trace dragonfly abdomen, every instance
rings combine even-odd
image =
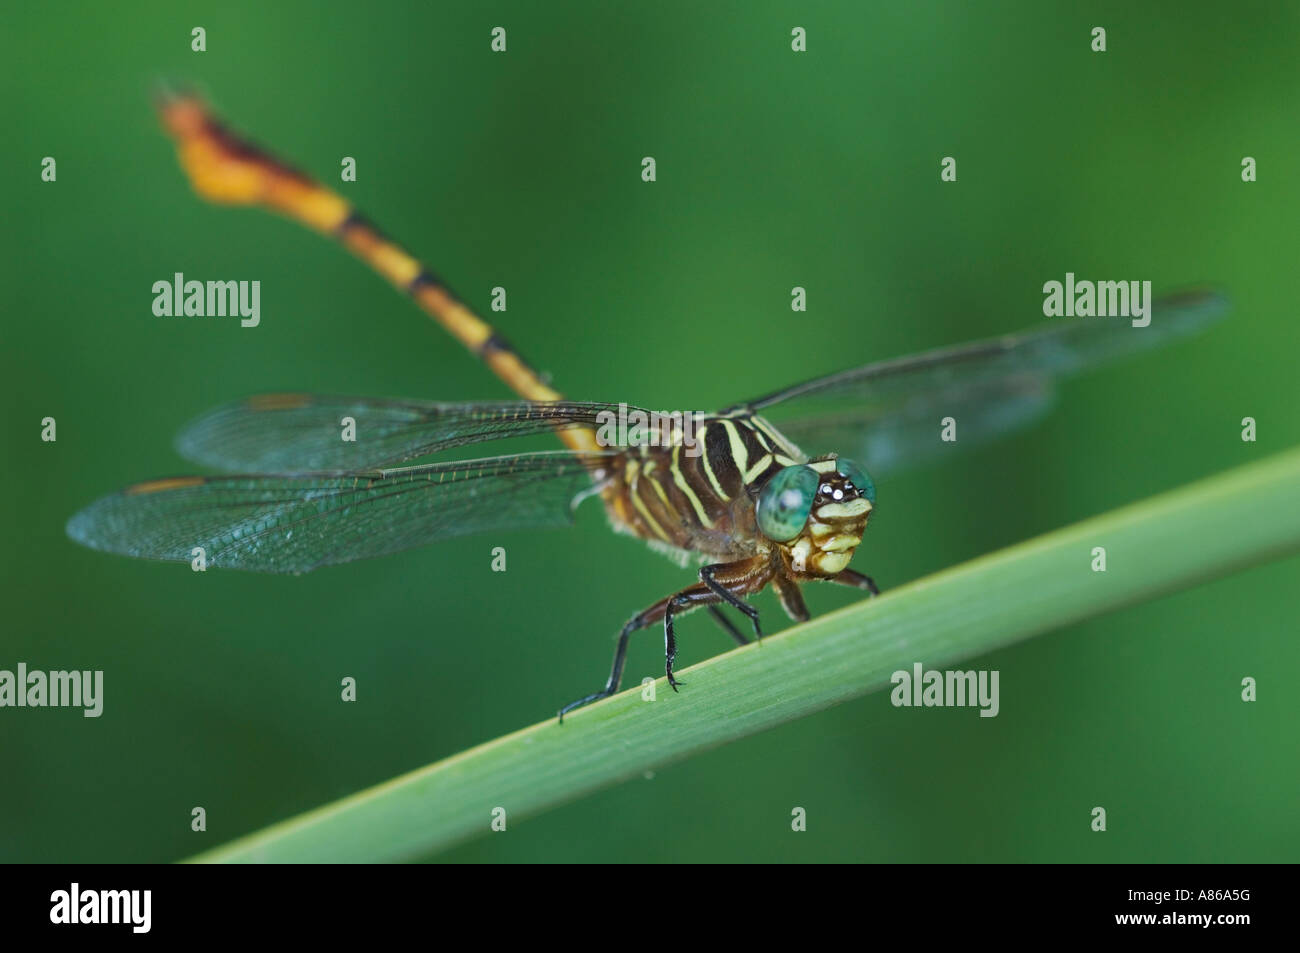
[[[547,402],[563,399],[497,330],[478,316],[433,271],[357,212],[349,202],[308,176],[284,164],[226,129],[200,100],[190,95],[166,95],[158,103],[164,126],[177,142],[182,164],[197,192],[214,202],[265,206],[335,239],[411,298],[525,400]],[[597,447],[594,429],[571,425],[556,432],[565,445],[581,453]]]

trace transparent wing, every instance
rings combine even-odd
[[[1129,318],[1060,318],[1045,328],[864,366],[799,384],[740,405],[765,416],[809,455],[834,451],[858,460],[871,470],[896,471],[973,446],[1041,417],[1052,402],[1054,380],[1153,348],[1201,330],[1226,312],[1226,299],[1214,291],[1194,291],[1155,301],[1147,327],[1133,327]],[[959,422],[956,445],[939,441],[941,417],[952,416]]]
[[[1042,376],[1024,375],[977,384],[957,390],[944,390],[920,394],[898,406],[872,411],[848,411],[780,422],[779,430],[811,456],[833,451],[863,464],[877,480],[972,449],[1041,418],[1051,409],[1055,395],[1051,380]],[[941,420],[949,415],[958,421],[958,441],[948,442],[941,439]]]
[[[580,454],[557,451],[360,472],[177,478],[142,483],[94,502],[71,518],[66,529],[72,539],[91,548],[137,557],[189,562],[195,547],[203,547],[207,565],[274,573],[301,573],[320,567],[381,555],[471,533],[568,525],[577,493],[592,486],[593,473],[614,454]]]
[[[291,393],[260,395],[210,411],[188,426],[177,439],[177,450],[188,459],[223,470],[238,472],[291,472],[362,469],[399,463],[467,444],[597,424],[600,412],[618,413],[618,404],[565,401],[549,402],[501,401],[454,403]],[[345,419],[350,419],[352,440],[345,440]]]

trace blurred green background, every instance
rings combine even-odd
[[[398,294],[330,243],[267,213],[210,206],[193,197],[149,108],[153,82],[192,82],[234,126],[340,190],[484,311],[493,285],[509,289],[500,328],[569,395],[666,409],[718,406],[841,367],[1026,327],[1041,320],[1042,282],[1065,276],[1151,279],[1158,290],[1214,281],[1233,295],[1233,315],[1206,336],[1070,383],[1047,422],[950,466],[881,484],[877,517],[853,564],[889,586],[1296,444],[1297,114],[1300,8],[1293,4],[779,3],[519,3],[58,4],[4,10],[3,415],[5,533],[0,667],[104,669],[106,711],[97,721],[63,709],[0,709],[0,861],[175,860],[545,717],[604,678],[615,633],[630,614],[685,583],[685,573],[584,510],[574,530],[475,538],[289,579],[112,558],[71,544],[62,525],[79,506],[130,481],[186,472],[172,438],[196,414],[245,394],[286,389],[449,399],[507,397],[503,386]],[[1295,558],[1024,643],[975,663],[1001,672],[1001,715],[981,720],[972,709],[895,710],[881,693],[659,771],[442,855],[458,861],[1286,861],[1300,854]],[[173,275],[262,280],[262,325],[153,316],[151,284]],[[704,615],[679,628],[685,665],[726,649],[729,641]],[[662,671],[661,638],[634,641],[628,683]],[[853,592],[811,590],[815,614],[854,600]],[[772,632],[787,624],[770,592],[757,599]],[[359,181],[338,183],[343,155],[358,158]],[[808,288],[808,314],[791,315],[792,286]],[[938,181],[944,155],[958,158],[958,183]],[[488,51],[493,26],[508,29],[508,53]],[[1093,806],[1108,808],[1108,833],[1089,831]],[[358,678],[359,701],[338,700],[344,675]],[[790,52],[791,27],[808,30],[808,53]],[[192,806],[207,808],[208,832],[190,832]],[[658,182],[640,181],[643,155],[658,159]],[[1258,702],[1238,698],[1245,675],[1259,679]],[[1258,183],[1240,181],[1244,155],[1258,159]],[[794,805],[808,809],[808,832],[790,832]],[[507,547],[508,572],[489,571],[495,545]],[[58,419],[57,443],[39,441],[45,415]],[[207,29],[207,53],[190,52],[192,27]],[[1260,422],[1255,445],[1238,436],[1246,415]],[[1096,25],[1108,29],[1108,53],[1089,50]],[[57,183],[39,181],[45,155],[57,158]]]

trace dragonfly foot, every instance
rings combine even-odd
[[[561,725],[565,715],[572,711],[591,703],[611,696],[614,692],[606,690],[588,695],[582,698],[569,703],[561,708],[558,713],[558,720]]]

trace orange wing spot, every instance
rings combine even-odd
[[[312,405],[314,401],[311,395],[299,393],[283,393],[277,394],[258,395],[248,399],[247,404],[250,409],[257,411],[267,411],[299,409]]]
[[[192,477],[184,477],[168,478],[145,482],[127,488],[124,492],[129,495],[140,495],[185,488],[201,485],[207,482],[206,477],[196,476]]]

